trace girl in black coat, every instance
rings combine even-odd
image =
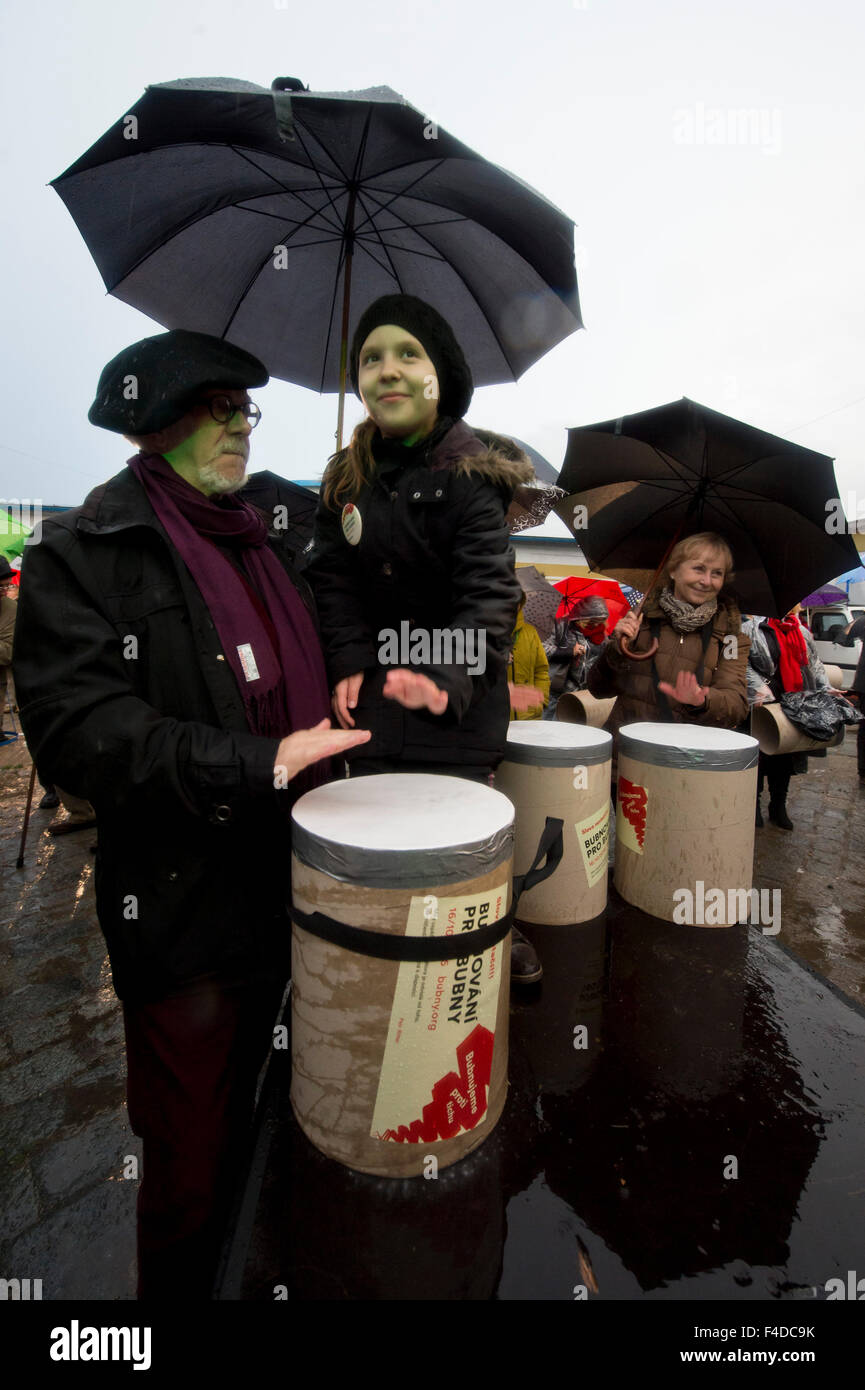
[[[527,459],[482,441],[462,420],[472,395],[471,372],[449,326],[433,308],[412,296],[390,295],[377,300],[362,316],[351,347],[351,377],[368,413],[345,450],[332,457],[323,479],[313,547],[306,574],[315,592],[336,717],[344,729],[359,725],[372,731],[370,742],[352,751],[352,773],[390,771],[450,772],[485,780],[504,752],[510,711],[507,677],[509,645],[520,595],[505,517],[514,489],[534,473]]]

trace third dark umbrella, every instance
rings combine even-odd
[[[832,459],[684,398],[657,408],[569,431],[569,444],[558,482],[568,495],[555,509],[575,535],[591,567],[645,591],[671,539],[702,531],[718,532],[728,540],[735,559],[734,587],[744,610],[781,617],[809,591],[859,561],[852,537],[827,530],[832,499],[839,497]]]

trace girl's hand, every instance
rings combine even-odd
[[[332,697],[332,708],[341,727],[346,730],[355,728],[355,722],[348,710],[355,708],[364,676],[361,672],[341,679],[334,689]]]
[[[397,700],[404,707],[411,709],[425,708],[437,716],[445,712],[448,702],[448,693],[437,687],[431,679],[419,672],[403,669],[393,669],[388,672],[383,689],[383,696]]]

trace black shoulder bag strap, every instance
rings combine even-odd
[[[521,893],[541,883],[553,873],[561,860],[563,851],[563,819],[548,816],[532,864],[524,875],[514,876],[511,908],[502,918],[470,931],[451,936],[412,937],[372,931],[348,925],[319,912],[305,913],[288,903],[289,916],[295,924],[319,938],[359,954],[400,962],[442,961],[480,954],[505,937],[511,929]]]

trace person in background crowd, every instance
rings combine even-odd
[[[865,717],[865,617],[859,617],[845,628],[844,645],[852,646],[856,639],[861,640],[863,644],[850,692],[858,696],[860,709]],[[859,779],[865,782],[865,718],[858,724],[857,741],[857,768]]]
[[[547,657],[536,628],[525,619],[524,608],[527,597],[523,594],[520,601],[512,642],[508,670],[509,689],[511,696],[511,720],[541,718],[550,697],[550,678]],[[513,702],[524,690],[534,692],[537,702],[528,709],[521,708]]]
[[[751,617],[744,626],[750,637],[748,684],[750,704],[759,705],[769,700],[778,700],[784,692],[827,689],[830,681],[818,655],[812,634],[797,619],[802,605],[796,605],[782,620]],[[808,756],[805,752],[768,755],[760,751],[755,825],[760,828],[764,825],[760,802],[765,782],[769,787],[768,820],[780,829],[792,831],[794,826],[787,812],[787,798],[791,777],[808,771]]]
[[[574,601],[568,614],[555,620],[553,632],[544,644],[550,667],[550,702],[545,718],[554,719],[559,698],[564,693],[586,689],[589,671],[600,655],[605,641],[609,610],[605,601],[597,595],[589,595]]]
[[[741,614],[727,587],[733,572],[733,556],[725,539],[715,533],[699,533],[680,540],[672,550],[659,583],[649,595],[639,619],[632,610],[621,618],[588,675],[588,690],[597,697],[619,696],[606,725],[616,738],[621,725],[646,720],[694,723],[734,729],[748,714],[746,680],[749,640],[741,631]],[[625,636],[636,651],[646,651],[656,636],[659,646],[651,660],[631,661],[620,647]]]
[[[18,589],[13,577],[13,571],[6,558],[0,555],[0,743],[8,741],[14,731],[5,729],[7,699],[12,693],[9,679],[13,652],[13,642],[17,609],[17,597]]]
[[[328,691],[310,594],[289,568],[259,513],[233,495],[244,483],[251,431],[261,415],[247,388],[266,384],[269,374],[256,358],[220,338],[175,329],[127,347],[104,368],[89,416],[92,423],[130,438],[139,451],[123,471],[90,493],[83,505],[46,520],[40,544],[29,549],[24,562],[15,657],[15,675],[24,732],[43,777],[90,801],[97,816],[96,900],[125,1021],[130,1125],[143,1140],[143,1176],[138,1199],[139,1298],[184,1303],[210,1297],[225,1225],[246,1152],[258,1073],[268,1054],[290,967],[285,867],[290,843],[290,807],[298,794],[328,777],[329,758],[369,739],[365,731],[334,731],[328,719]]]

